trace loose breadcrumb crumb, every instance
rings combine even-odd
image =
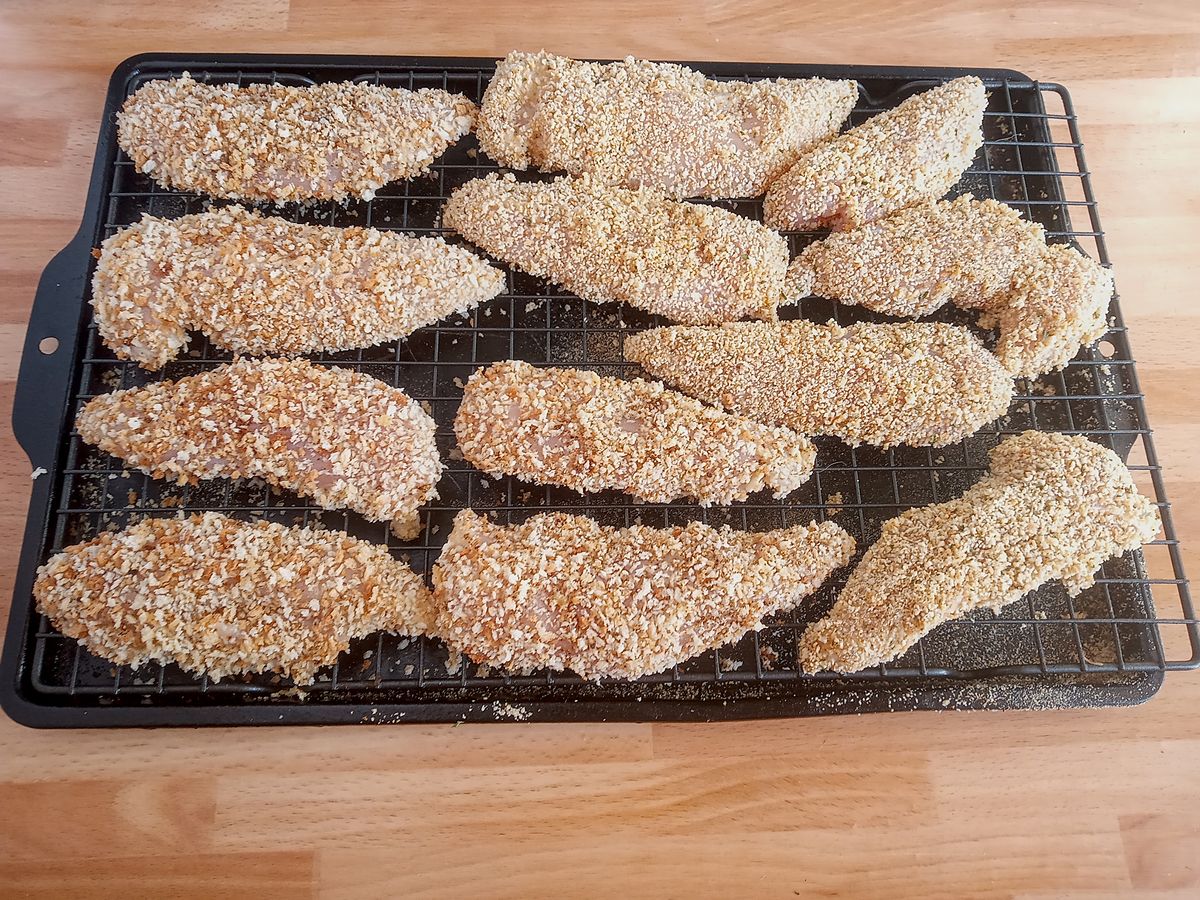
[[[348,369],[319,367],[305,360],[244,359],[174,382],[163,382],[94,397],[80,412],[75,423],[82,439],[156,477],[191,483],[203,478],[263,478],[268,482],[309,497],[327,509],[349,508],[375,521],[391,521],[399,537],[413,537],[418,529],[417,507],[437,496],[435,487],[443,468],[434,442],[435,424],[402,390]]]
[[[739,322],[713,327],[677,326],[653,329],[627,337],[624,344],[625,357],[686,393],[744,416],[809,434],[833,435],[851,444],[938,446],[955,443],[1001,415],[1011,402],[1013,380],[992,355],[965,329],[941,323],[856,324],[845,328],[799,321],[782,323]]]
[[[432,237],[415,238],[368,228],[303,225],[233,205],[171,220],[148,216],[104,241],[93,281],[92,303],[100,335],[119,357],[134,359],[147,369],[157,369],[177,355],[191,329],[205,333],[218,348],[256,355],[287,355],[361,348],[396,339],[454,313],[462,313],[504,290],[505,274],[467,250]]]
[[[892,660],[937,626],[981,607],[997,611],[1050,580],[1060,579],[1073,597],[1092,584],[1099,565],[1115,555],[1138,547],[1155,536],[1160,525],[1154,503],[1139,494],[1125,465],[1115,453],[1082,437],[1030,431],[1003,441],[991,454],[991,472],[957,500],[908,511],[884,523],[880,537],[853,572],[829,615],[808,628],[799,641],[799,658],[805,671],[853,672]]]
[[[119,146],[132,158],[138,171],[148,174],[164,187],[233,199],[270,201],[372,199],[376,190],[391,181],[410,178],[422,172],[453,143],[472,129],[476,108],[466,97],[436,89],[408,90],[361,83],[327,83],[304,87],[264,84],[233,85],[199,83],[186,73],[179,79],[150,81],[127,99],[117,117]]]
[[[234,673],[279,672],[302,684],[310,683],[320,667],[332,664],[352,639],[380,630],[419,635],[432,625],[431,597],[420,576],[392,558],[386,549],[334,532],[289,527],[264,521],[245,523],[211,512],[186,519],[151,519],[63,550],[39,569],[34,591],[38,606],[66,636],[78,639],[88,650],[115,663],[137,667],[149,661],[177,665],[217,681]]]
[[[959,78],[909,98],[893,109],[879,113],[860,126],[802,152],[793,166],[771,184],[764,201],[764,223],[779,229],[808,230],[827,227],[837,230],[854,228],[912,204],[941,197],[960,179],[982,144],[982,119],[987,100],[982,82],[974,76]]]
[[[579,491],[622,490],[649,502],[668,502],[683,497],[696,498],[702,506],[745,500],[754,491],[771,488],[779,498],[798,487],[811,476],[816,454],[812,442],[802,435],[716,410],[656,383],[603,377],[584,370],[535,367],[512,359],[477,371],[470,379],[455,421],[455,432],[465,460],[496,477],[506,473],[530,481],[562,485]]]
[[[799,80],[715,81],[682,66],[627,58],[611,64],[582,62],[547,53],[514,52],[499,62],[482,100],[477,131],[481,147],[491,157],[509,168],[526,169],[532,164],[546,171],[565,171],[573,175],[592,174],[606,183],[658,189],[675,198],[758,196],[807,147],[836,133],[858,99],[858,87],[855,81]]]
[[[470,510],[462,510],[433,573],[438,637],[477,662],[522,673],[538,668],[574,671],[585,678],[634,678],[658,672],[760,627],[764,616],[796,606],[854,554],[854,539],[830,522],[761,533],[717,529],[698,523],[669,529],[604,527],[590,518],[559,513],[538,515],[517,526],[495,525]]]
[[[454,192],[443,209],[443,222],[489,253],[536,276],[545,277],[585,299],[600,302],[620,301],[679,322],[702,324],[734,320],[747,316],[774,320],[782,296],[788,256],[785,239],[759,223],[723,209],[671,200],[656,192],[611,187],[589,177],[559,179],[551,183],[519,183],[510,173],[473,180]]]

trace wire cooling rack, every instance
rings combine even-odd
[[[186,356],[154,375],[116,358],[103,345],[87,312],[82,315],[44,523],[27,542],[6,657],[24,719],[38,724],[440,720],[464,718],[715,718],[929,707],[1103,705],[1141,701],[1155,692],[1165,670],[1197,667],[1200,639],[1123,321],[1115,299],[1107,337],[1058,373],[1020,382],[1008,414],[960,444],[940,449],[850,447],[820,438],[818,464],[810,483],[780,501],[761,493],[728,508],[634,502],[616,491],[591,495],[486,476],[461,460],[451,427],[466,379],[478,366],[509,357],[627,377],[642,374],[621,356],[624,336],[665,320],[620,305],[592,305],[529,276],[508,269],[506,292],[472,312],[420,330],[405,341],[315,359],[356,369],[406,390],[434,416],[446,472],[418,539],[399,543],[381,523],[320,509],[260,481],[215,481],[185,488],[156,481],[81,442],[71,426],[78,407],[98,393],[196,373],[231,358],[196,335]],[[1074,598],[1052,583],[996,614],[982,611],[937,629],[897,661],[849,676],[803,675],[797,666],[796,639],[808,623],[825,614],[847,576],[844,570],[798,610],[771,618],[763,631],[635,683],[583,681],[569,672],[514,676],[454,658],[435,640],[381,634],[362,640],[301,693],[271,675],[213,682],[169,666],[117,667],[92,655],[30,610],[31,567],[66,546],[147,517],[213,509],[243,518],[329,527],[384,544],[421,573],[429,573],[458,510],[470,507],[509,523],[552,509],[590,515],[606,524],[667,526],[697,520],[754,531],[831,518],[855,536],[861,552],[877,538],[882,522],[906,509],[957,497],[986,471],[988,451],[1005,437],[1031,428],[1082,434],[1118,452],[1162,512],[1164,532],[1144,550],[1106,562],[1094,587]],[[1006,72],[980,72],[990,93],[983,148],[954,192],[999,199],[1044,225],[1051,242],[1071,242],[1109,264],[1073,107],[1065,89]],[[439,87],[480,100],[493,64],[475,60],[376,60],[154,57],[134,59],[115,72],[93,186],[94,232],[82,231],[91,246],[148,213],[169,218],[201,211],[213,202],[203,196],[160,189],[115,147],[111,117],[123,98],[149,79],[189,73],[199,80],[293,84],[349,79],[405,88]],[[426,176],[386,186],[373,200],[272,209],[296,221],[458,237],[440,227],[441,203],[458,185],[495,169],[470,136],[451,149]],[[692,64],[719,78],[849,76],[863,85],[853,124],[961,71],[701,64]],[[866,310],[809,298],[784,316],[841,323],[883,319]],[[717,204],[760,219],[760,200],[734,199]],[[972,317],[948,308],[933,318],[973,326]],[[790,233],[792,253],[820,235]]]

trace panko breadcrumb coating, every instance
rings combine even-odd
[[[521,170],[533,165],[544,171],[565,171],[573,175],[591,174],[609,184],[657,189],[672,197],[756,197],[810,145],[835,134],[858,100],[857,82],[816,79],[717,82],[683,66],[627,58],[610,64],[583,62],[547,53],[513,52],[499,62],[482,100],[477,130],[481,148],[502,165]]]
[[[572,670],[584,678],[634,678],[661,671],[761,627],[763,617],[795,607],[854,554],[855,541],[832,521],[761,533],[742,532],[695,523],[668,529],[602,526],[590,518],[559,513],[538,515],[517,526],[496,525],[470,510],[461,511],[433,573],[437,636],[476,662],[521,673],[540,668]]]
[[[127,99],[117,117],[119,143],[141,172],[151,175],[163,187],[240,200],[269,201],[372,199],[376,190],[391,181],[410,178],[422,172],[453,143],[472,130],[476,109],[466,97],[435,89],[408,90],[361,83],[327,83],[304,87],[264,84],[233,85],[200,83],[186,73],[179,79],[150,81]]]
[[[505,274],[467,250],[432,237],[416,238],[367,228],[302,225],[232,205],[171,220],[148,216],[104,241],[93,281],[92,303],[100,335],[116,354],[154,370],[176,356],[187,341],[187,330],[203,331],[218,348],[256,355],[286,355],[355,349],[398,339],[451,314],[460,313],[502,292]]]
[[[987,100],[983,85],[979,79],[968,75],[910,97],[895,108],[876,115],[856,128],[804,151],[790,168],[770,185],[764,201],[764,223],[782,230],[811,230],[827,227],[836,231],[857,227],[914,203],[941,197],[958,181],[982,145],[982,119]]]
[[[333,663],[351,640],[380,630],[420,635],[432,625],[431,597],[420,576],[379,547],[338,532],[289,527],[264,521],[246,523],[212,512],[185,519],[150,519],[63,550],[39,569],[33,591],[38,606],[64,635],[77,639],[90,651],[117,664],[172,663],[216,681],[235,673],[278,672],[303,685],[311,682],[319,668]]]
[[[1107,331],[1106,317],[1113,291],[1112,275],[1085,255],[1065,245],[1046,246],[1043,227],[1022,219],[1017,211],[1004,204],[967,196],[911,207],[851,231],[834,234],[805,248],[788,269],[789,296],[811,293],[893,315],[925,315],[949,301],[962,308],[983,310],[982,325],[999,328],[997,356],[1012,374],[1030,378],[1065,366],[1082,346],[1094,342]]]
[[[782,323],[733,322],[719,327],[675,326],[648,330],[625,338],[625,357],[680,390],[741,415],[808,434],[834,435],[849,444],[940,446],[959,441],[1003,414],[1014,392],[1011,378],[979,341],[963,328],[940,323],[858,324],[847,327],[798,321]]]
[[[1139,494],[1126,467],[1115,453],[1083,437],[1030,431],[1007,439],[992,451],[990,472],[958,500],[910,510],[884,523],[879,540],[866,551],[828,616],[809,627],[799,641],[799,658],[805,671],[853,672],[893,660],[935,627],[981,607],[997,611],[1051,580],[1060,579],[1073,597],[1093,583],[1095,572],[1105,560],[1152,540],[1160,525],[1154,504]]]
[[[373,521],[390,521],[399,537],[413,538],[418,530],[418,506],[438,496],[435,487],[443,469],[434,440],[435,422],[402,390],[348,369],[320,367],[302,359],[242,359],[175,382],[163,382],[97,396],[80,411],[75,424],[82,439],[152,475],[186,484],[209,478],[263,478],[272,484],[311,498],[326,509],[350,508]]]
[[[1014,274],[1026,260],[1045,251],[1044,228],[1022,218],[1016,210],[992,199],[976,200],[969,193],[953,200],[919,204],[896,212],[854,230],[836,233],[807,246],[791,264],[790,278],[807,278],[811,293],[895,316],[923,316],[951,301],[962,308],[979,308],[1010,292]]]
[[[987,307],[979,322],[986,327],[996,327],[999,334],[995,352],[1002,364],[1016,376],[1029,378],[1064,367],[1076,356],[1081,347],[1094,343],[1109,330],[1107,317],[1114,290],[1113,275],[1089,257],[1066,245],[1054,245],[1030,260],[1016,272],[1011,293],[1004,301]]]
[[[551,183],[518,183],[510,173],[470,181],[451,195],[443,210],[444,223],[493,255],[536,276],[544,277],[594,303],[618,301],[685,323],[708,324],[746,317],[773,319],[781,299],[788,258],[787,244],[781,236],[752,220],[715,207],[671,200],[656,192],[611,187],[589,177],[559,179]]]
[[[467,461],[496,477],[506,473],[529,481],[562,485],[582,492],[618,489],[650,502],[669,502],[681,497],[696,498],[702,506],[745,500],[752,492],[771,487],[778,498],[797,488],[811,476],[816,456],[812,442],[802,435],[716,410],[654,382],[608,378],[584,370],[537,367],[512,359],[478,370],[469,380],[454,424],[460,450]]]

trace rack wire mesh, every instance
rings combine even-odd
[[[589,368],[606,375],[641,374],[622,358],[622,337],[663,320],[622,306],[588,304],[539,280],[509,269],[506,293],[468,313],[420,330],[405,341],[317,358],[321,362],[354,368],[406,390],[435,417],[446,473],[418,540],[400,543],[382,526],[349,513],[324,511],[259,481],[214,481],[186,488],[157,482],[70,436],[57,484],[45,555],[145,517],[213,509],[241,517],[336,528],[386,545],[420,572],[428,574],[458,510],[468,506],[508,522],[551,509],[588,514],[607,524],[673,525],[693,520],[757,530],[830,517],[849,530],[863,549],[875,540],[882,522],[905,509],[958,496],[986,470],[988,451],[1007,435],[1031,428],[1083,434],[1119,452],[1162,513],[1164,532],[1144,550],[1106,562],[1094,587],[1073,598],[1053,583],[997,613],[980,612],[939,628],[898,660],[850,677],[887,685],[919,680],[1146,672],[1195,667],[1200,661],[1200,640],[1124,324],[1114,299],[1110,333],[1061,372],[1020,382],[1007,415],[958,445],[937,449],[850,447],[820,438],[817,470],[808,485],[779,501],[762,494],[727,508],[702,509],[690,503],[636,503],[615,492],[589,495],[484,475],[461,460],[451,427],[463,384],[478,365],[508,358]],[[452,659],[437,640],[380,634],[358,642],[304,694],[283,697],[280,679],[267,676],[213,682],[170,666],[114,667],[58,633],[44,617],[34,617],[30,646],[32,687],[39,695],[82,704],[152,703],[321,702],[487,698],[489,690],[504,686],[517,697],[603,697],[606,685],[586,684],[569,672],[510,675]],[[991,78],[983,148],[955,191],[1000,199],[1046,227],[1051,242],[1072,241],[1107,265],[1109,261],[1073,107],[1060,85]],[[686,685],[795,682],[834,678],[799,672],[795,640],[808,623],[825,613],[844,581],[845,571],[797,611],[772,617],[762,631],[638,683],[661,698]],[[370,200],[272,210],[298,221],[457,237],[440,227],[441,203],[456,187],[495,168],[470,136],[455,146],[424,177],[389,185]],[[446,88],[479,100],[491,72],[485,68],[425,67],[360,72],[192,66],[191,75],[202,80],[296,84],[346,77],[392,86]],[[88,322],[70,413],[97,393],[192,374],[230,358],[196,335],[186,356],[154,375],[113,357]],[[118,151],[102,211],[104,238],[148,214],[170,217],[201,211],[213,200],[160,188]],[[864,79],[853,124],[931,85],[934,79]],[[869,312],[810,297],[786,315],[842,323],[880,319]],[[762,214],[758,200],[732,199],[718,204],[756,219]],[[971,317],[948,308],[933,318],[974,326]],[[819,234],[788,234],[793,254]],[[717,77],[751,79],[761,75],[750,69]]]

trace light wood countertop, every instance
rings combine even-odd
[[[844,896],[1158,898],[1200,896],[1200,676],[1177,672],[1151,703],[1131,710],[910,714],[705,725],[577,725],[37,732],[0,718],[0,896],[251,897],[463,896]],[[273,0],[10,2],[0,7],[0,387],[7,419],[25,324],[40,270],[78,228],[108,74],[123,58],[145,51],[358,53],[501,56],[512,48],[546,49],[577,56],[1005,67],[1066,84],[1073,95],[1187,565],[1200,574],[1200,306],[1194,301],[1200,263],[1200,6],[1187,2],[935,2],[845,3],[675,0],[594,2],[403,3]],[[30,486],[30,465],[7,430],[0,437],[1,606],[8,606]]]

